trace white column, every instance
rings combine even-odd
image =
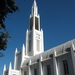
[[[72,41],[71,53],[73,65],[74,71],[74,75],[75,75],[75,57],[74,54],[75,56],[74,52],[75,48],[73,43]]]
[[[40,32],[40,15],[38,13],[38,18],[39,30]]]
[[[10,63],[8,73],[8,75],[11,75],[11,68],[12,70],[11,61]]]
[[[35,7],[32,9],[34,9],[33,14],[33,26],[35,29]]]
[[[54,68],[54,75],[58,75],[58,70],[56,57],[54,56],[56,56],[56,52],[54,48],[53,60]]]
[[[35,46],[36,48],[35,41],[35,28],[33,26],[33,31],[32,36],[33,34],[32,39],[32,45],[33,55],[35,55]]]
[[[41,62],[42,60],[42,56],[41,55],[39,62],[39,75],[43,75],[42,63]]]
[[[42,47],[41,45],[42,49],[42,52],[44,52],[44,41],[43,34],[43,30],[41,28],[41,43]]]
[[[5,75],[6,67],[6,65],[4,65],[3,71],[3,75]]]
[[[35,42],[35,8],[33,4],[33,10],[34,8],[33,13],[33,38],[32,36],[33,40],[33,55],[35,55],[35,50],[34,52],[35,48],[35,45],[36,47]]]
[[[22,75],[21,72],[21,68],[19,73],[21,74],[18,75]]]
[[[22,47],[22,52],[21,63],[21,68],[24,60],[25,52],[25,48],[24,43]]]
[[[29,73],[28,71],[29,75],[31,75],[31,66],[30,68],[31,63],[31,59],[30,59],[28,67],[28,69]]]
[[[24,55],[28,55],[28,51],[27,53],[28,49],[28,30],[27,28],[26,35],[26,54]]]
[[[16,47],[14,58],[14,71],[16,68],[16,55],[18,51]]]
[[[20,74],[18,75],[24,75],[24,69],[20,68]]]

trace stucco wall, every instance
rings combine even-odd
[[[41,64],[43,64],[43,75],[47,75],[47,65],[50,65],[51,71],[51,75],[54,75],[53,63],[53,60],[52,59],[50,60],[45,61]]]
[[[58,69],[59,75],[66,75],[64,73],[63,60],[67,60],[68,63],[69,75],[74,75],[73,65],[72,60],[70,53],[69,54],[63,55],[59,57],[57,57]]]
[[[34,70],[36,67],[37,71],[37,75],[39,75],[39,65],[37,64],[33,65],[31,67],[31,75],[34,75]]]
[[[20,69],[21,61],[21,52],[17,54],[16,55],[16,70],[19,70]]]

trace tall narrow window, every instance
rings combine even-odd
[[[36,16],[35,19],[35,29],[39,30],[38,18]]]
[[[33,26],[33,17],[31,17],[30,20],[30,30],[32,30]]]
[[[47,75],[51,75],[51,70],[50,65],[47,65]]]
[[[24,75],[26,75],[26,71],[24,71]]]
[[[63,60],[63,64],[64,70],[65,75],[68,75],[69,73],[68,64],[67,60]]]
[[[34,71],[34,75],[37,75],[37,69],[35,67]]]

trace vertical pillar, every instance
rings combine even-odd
[[[74,71],[74,75],[75,75],[75,55],[74,57],[75,53],[74,52],[75,48],[73,43],[72,41],[71,53],[73,65]]]
[[[8,75],[11,75],[11,68],[12,70],[11,61],[9,67]]]
[[[28,67],[28,69],[29,73],[28,71],[29,75],[31,75],[31,66],[30,68],[31,63],[31,59],[30,59]]]
[[[56,52],[54,48],[53,60],[54,68],[54,75],[58,75],[58,70],[56,57],[54,56],[56,56]]]
[[[38,15],[38,19],[39,29],[40,32],[40,15]]]
[[[35,55],[35,45],[36,47],[35,42],[35,2],[34,0],[33,11],[33,38],[32,36],[33,40],[32,44],[33,42],[33,55]]]
[[[43,30],[41,28],[41,34],[42,32],[41,37],[41,43],[42,47],[41,45],[42,49],[42,52],[44,52],[44,42],[43,38],[44,40],[43,35]]]
[[[18,75],[22,75],[21,72],[21,68],[19,73],[21,74]]]
[[[20,74],[18,75],[24,75],[24,69],[20,68]]]
[[[22,47],[22,52],[21,63],[21,68],[24,60],[25,52],[25,48],[24,43]]]
[[[35,46],[36,48],[35,41],[35,28],[33,26],[33,31],[32,36],[33,34],[32,39],[32,44],[33,56],[35,55]]]
[[[27,28],[26,35],[26,53],[25,51],[26,54],[24,55],[28,55],[28,51],[27,53],[28,49],[28,36],[29,38],[28,34],[28,30]]]
[[[33,11],[33,26],[35,29],[35,4],[36,2],[34,0]]]
[[[42,66],[43,66],[41,62],[42,61],[42,57],[41,55],[39,62],[39,75],[43,75],[43,71]]]
[[[14,58],[14,70],[16,70],[16,55],[18,51],[16,47]]]
[[[3,71],[3,75],[5,75],[6,67],[6,65],[4,65]]]

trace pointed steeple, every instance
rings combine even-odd
[[[28,33],[28,28],[26,32]]]
[[[36,0],[34,0],[32,8],[32,15],[37,16],[38,14],[38,9],[37,5]]]
[[[9,68],[10,69],[12,69],[12,66],[10,61]]]
[[[34,0],[31,11],[30,18],[30,27],[28,31],[26,33],[26,55],[32,56],[40,53],[44,51],[43,40],[43,30],[40,30],[40,15],[38,13],[38,7],[36,1],[37,0]]]
[[[37,6],[36,1],[37,0],[34,0],[34,4],[33,5],[34,7]]]
[[[3,72],[6,71],[6,65],[4,65]]]
[[[3,75],[5,75],[6,67],[6,65],[4,65],[3,71]]]
[[[23,43],[22,49],[22,53],[21,64],[21,68],[24,60],[25,52],[25,45]]]
[[[30,29],[31,31],[33,27],[34,28],[37,30],[40,30],[40,17],[38,13],[38,9],[37,5],[36,0],[34,0],[32,7],[30,18]]]
[[[16,69],[16,63],[17,59],[16,61],[16,55],[18,51],[18,49],[16,47],[14,58],[14,69]]]
[[[18,51],[16,47],[15,53],[19,52]]]
[[[25,52],[25,47],[23,43],[22,50],[22,58],[24,58]]]
[[[4,70],[3,68],[4,72],[6,69],[6,65],[4,65]]]
[[[8,75],[11,75],[11,72],[12,66],[10,61],[9,68]]]
[[[25,48],[24,44],[23,43],[22,49],[24,52]]]

